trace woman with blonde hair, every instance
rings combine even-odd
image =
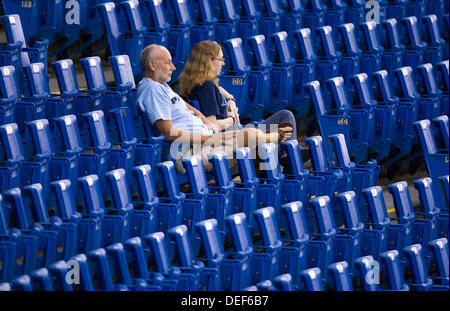
[[[200,41],[192,50],[189,58],[178,80],[179,94],[183,97],[190,101],[195,100],[199,103],[200,110],[209,121],[216,125],[222,130],[239,127],[240,123],[238,111],[234,97],[219,85],[219,77],[222,67],[225,63],[221,46],[218,43],[210,41]],[[283,133],[283,140],[293,139],[297,139],[295,118],[291,111],[283,110],[276,113],[265,120],[261,123],[266,125],[267,133],[270,129],[270,125],[278,125],[278,132]]]

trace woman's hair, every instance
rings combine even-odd
[[[192,50],[183,70],[178,79],[179,92],[182,97],[188,97],[194,88],[201,85],[206,81],[213,81],[217,86],[219,80],[215,73],[213,72],[211,62],[213,58],[217,57],[222,47],[218,43],[210,41],[202,41],[197,43]]]

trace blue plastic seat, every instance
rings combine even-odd
[[[195,226],[197,233],[200,239],[202,252],[200,256],[197,257],[200,261],[204,263],[205,267],[218,271],[214,274],[211,273],[205,285],[206,289],[211,290],[222,290],[223,288],[222,278],[220,272],[221,265],[224,258],[223,241],[219,233],[217,226],[217,221],[214,219],[208,219],[196,223]]]
[[[42,62],[44,65],[44,72],[46,72],[47,56],[47,50],[49,43],[47,39],[40,41],[36,41],[32,49],[27,46],[28,41],[27,40],[22,27],[21,18],[19,14],[2,15],[2,22],[4,26],[7,40],[11,45],[21,41],[21,47],[20,66],[15,67],[15,71],[16,83],[23,94],[29,95],[27,87],[26,78],[22,68],[31,63]],[[36,21],[36,15],[32,18]],[[39,29],[37,26],[34,31]],[[12,12],[16,13],[17,11],[13,10]]]
[[[311,108],[310,101],[304,87],[305,83],[315,80],[315,65],[317,58],[314,49],[311,37],[311,30],[307,28],[302,28],[294,31],[291,36],[292,48],[291,50],[296,61],[294,68],[293,80],[294,98],[293,98],[295,105],[296,117],[301,117],[312,113]]]
[[[147,29],[145,45],[146,46],[153,43],[165,46],[167,46],[169,29],[170,25],[167,21],[164,7],[162,1],[141,0],[140,2],[142,14],[142,20]]]
[[[344,12],[344,22],[347,23],[352,23],[354,26],[356,35],[360,34],[359,33],[359,24],[365,21],[365,14],[366,16],[365,7],[366,3],[364,1],[360,0],[347,0],[346,3],[347,6]]]
[[[280,273],[288,273],[292,276],[292,280],[295,288],[300,290],[303,289],[300,277],[300,272],[308,268],[308,249],[310,241],[310,237],[304,213],[304,207],[301,201],[287,203],[281,206],[280,233],[283,245],[280,254]]]
[[[203,258],[196,258],[193,250],[191,246],[191,242],[187,227],[184,225],[179,225],[168,230],[168,234],[170,242],[169,246],[173,243],[173,247],[169,247],[169,253],[173,252],[172,258],[173,258],[172,264],[179,268],[184,273],[192,276],[189,278],[179,278],[179,286],[184,290],[215,290],[219,289],[221,285],[218,276],[219,271],[214,265],[208,266],[208,261],[203,262]],[[239,275],[236,275],[236,282]]]
[[[345,21],[345,14],[344,14],[347,7],[345,1],[339,0],[327,0],[325,1],[321,1],[326,7],[324,22],[324,25],[328,25],[330,26],[334,29],[336,29],[338,25],[343,24]]]
[[[355,269],[354,276],[361,281],[359,285],[355,286],[355,290],[370,291],[378,291],[379,289],[379,275],[376,275],[376,266],[379,270],[379,263],[375,261],[372,256],[368,255],[368,256],[359,257],[355,262]]]
[[[34,271],[30,274],[32,283],[33,290],[42,291],[53,291],[53,285],[50,276],[49,270],[46,268],[41,268]]]
[[[0,124],[6,124],[15,122],[15,105],[17,101],[20,97],[18,90],[16,81],[14,77],[15,69],[13,66],[4,66],[0,68],[0,106]]]
[[[430,120],[435,118],[440,115],[441,92],[437,86],[436,80],[433,71],[433,66],[429,63],[425,63],[427,64],[420,65],[416,67],[416,81],[417,89],[421,97],[420,98],[417,109],[417,120],[429,119]]]
[[[121,243],[115,243],[106,247],[106,252],[109,262],[110,267],[111,275],[113,279],[113,283],[116,290],[124,290],[143,291],[155,289],[150,286],[146,280],[139,278],[131,278],[131,274],[128,265],[128,263],[124,245]]]
[[[386,19],[390,19],[392,18],[400,20],[405,17],[410,15],[406,15],[407,13],[407,3],[410,1],[402,0],[396,0],[392,1],[388,1],[387,4],[385,13],[385,17]]]
[[[447,209],[449,209],[449,176],[447,175],[445,176],[443,176],[439,177],[439,180],[444,192],[447,205]]]
[[[330,188],[326,188],[326,195],[333,199],[335,194],[352,189],[352,172],[343,166],[339,169],[339,164],[331,165],[333,163],[327,155],[325,149],[325,145],[321,136],[315,136],[304,139],[310,149],[313,169],[312,173],[319,176],[327,176],[326,180]],[[341,224],[342,220],[338,218],[338,223]],[[309,194],[312,196],[317,195],[314,193]],[[330,156],[334,156],[332,152]]]
[[[284,11],[281,17],[281,23],[280,30],[285,32],[291,34],[295,31],[301,28],[302,24],[303,11],[304,11],[301,0],[283,0],[279,1],[279,5],[280,9]]]
[[[321,27],[325,25],[325,15],[327,7],[321,3],[323,2],[319,0],[308,0],[303,3],[303,8],[304,10],[302,18],[302,28],[310,28],[313,41],[316,35],[315,30],[316,28]]]
[[[339,75],[339,66],[342,54],[336,48],[334,37],[334,33],[338,30],[332,28],[329,26],[324,26],[322,27],[315,28],[315,33],[314,46],[317,58],[315,69],[315,79],[322,83],[323,82],[331,78],[333,78]]]
[[[442,59],[445,60],[449,58],[449,32],[448,28],[449,24],[449,14],[447,13],[442,16],[442,20],[441,18],[438,19],[442,22],[440,22],[440,28],[441,36],[444,40],[444,45],[443,50]],[[446,2],[443,3],[446,4]],[[436,14],[436,12],[433,13]]]
[[[14,291],[30,291],[34,290],[32,288],[31,279],[29,275],[23,275],[13,279],[11,283]]]
[[[353,24],[347,23],[334,27],[337,31],[336,36],[336,47],[341,53],[341,57],[339,67],[339,75],[343,77],[346,81],[352,76],[360,72],[360,60],[362,53],[358,46],[357,40],[355,34],[355,28]]]
[[[45,201],[43,188],[41,184],[31,184],[33,185],[23,186],[22,199],[25,205],[30,208],[32,217],[29,219],[36,223],[40,224],[44,229],[56,232],[56,244],[55,259],[58,260],[62,259],[66,260],[71,256],[75,255],[76,237],[77,232],[76,228],[76,224],[65,222],[57,216],[50,217],[49,211],[50,205]]]
[[[137,112],[135,103],[137,90],[135,82],[134,75],[131,65],[130,60],[128,55],[118,55],[109,57],[109,60],[111,64],[115,81],[115,89],[119,91],[123,95],[122,105],[127,104],[125,105],[129,107],[133,114],[133,118],[137,118]]]
[[[425,218],[430,220],[435,224],[435,228],[431,228],[436,231],[438,239],[439,238],[448,236],[448,213],[445,207],[439,205],[437,200],[433,182],[431,178],[428,177],[412,181],[414,182],[414,187],[418,190],[419,194],[419,199],[425,215]]]
[[[436,81],[438,86],[441,91],[441,95],[440,114],[449,116],[449,110],[446,104],[449,100],[449,63],[447,59],[446,61],[440,62],[434,65]]]
[[[87,91],[95,100],[93,110],[103,110],[107,121],[110,119],[109,111],[114,108],[125,106],[122,99],[123,95],[115,89],[108,89],[100,57],[96,56],[79,59],[83,69],[87,84]],[[87,112],[92,110],[88,110],[80,112]]]
[[[51,197],[54,197],[55,205],[49,206],[54,211],[54,215],[58,217],[62,220],[64,226],[70,227],[76,224],[76,236],[75,253],[82,253],[89,250],[94,249],[99,247],[101,242],[101,223],[99,217],[86,217],[86,214],[83,215],[77,212],[77,207],[75,203],[75,194],[73,190],[74,187],[70,180],[65,179],[56,181],[50,183]]]
[[[431,278],[428,275],[428,267],[425,262],[423,250],[422,246],[419,244],[414,244],[406,247],[402,250],[405,255],[406,260],[405,263],[405,272],[409,273],[410,277],[405,280],[408,285],[412,291],[426,291],[431,290],[433,282]]]
[[[190,35],[191,41],[191,47],[194,47],[196,43],[206,40],[213,41],[215,40],[216,29],[216,25],[218,21],[214,15],[212,6],[209,1],[201,0],[191,0],[189,4],[193,22],[193,24]]]
[[[376,23],[373,21],[371,21],[360,23],[360,37],[359,46],[362,51],[362,55],[360,63],[360,68],[361,72],[366,73],[370,77],[372,73],[381,70],[382,60],[382,56],[385,49],[381,46]]]
[[[441,38],[439,30],[438,19],[436,15],[432,14],[433,15],[427,15],[422,18],[422,24],[423,22],[422,31],[422,39],[427,45],[424,51],[424,63],[429,63],[434,64],[444,60],[442,57],[442,50],[444,47],[444,43],[445,41]]]
[[[403,225],[395,224],[391,223],[391,220],[388,216],[382,191],[380,186],[373,187],[370,187],[363,190],[363,196],[367,203],[367,207],[369,212],[369,221],[363,221],[367,227],[371,226],[373,230],[376,230],[378,235],[379,241],[377,247],[372,250],[372,256],[377,259],[379,254],[386,251],[402,249],[405,245],[405,234]],[[369,255],[368,253],[363,255]]]
[[[182,220],[182,201],[172,202],[167,198],[158,198],[152,173],[153,168],[147,164],[134,167],[131,171],[132,179],[130,183],[130,191],[133,201],[134,209],[131,215],[130,224],[130,236],[139,236],[143,238],[145,235],[155,231],[160,231],[167,232],[168,229],[177,225],[181,224]]]
[[[235,150],[234,155],[237,160],[240,180],[240,182],[234,182],[234,186],[232,194],[232,202],[230,214],[241,213],[241,212],[245,214],[249,226],[251,228],[253,211],[257,208],[257,196],[259,184],[259,179],[256,175],[251,150],[247,147],[243,147]]]
[[[405,284],[404,275],[404,271],[399,258],[399,251],[395,250],[392,250],[380,253],[380,273],[381,271],[380,280],[380,290],[389,291],[410,291],[409,285]]]
[[[171,54],[173,63],[177,69],[173,72],[172,76],[173,82],[178,78],[179,74],[184,66],[185,61],[188,59],[191,47],[190,38],[190,34],[193,24],[192,18],[187,1],[168,0],[162,3],[165,10],[165,16],[170,26],[168,34],[168,38],[167,47]]]
[[[348,140],[350,133],[348,106],[345,106],[346,102],[340,99],[346,94],[333,94],[324,99],[320,81],[314,80],[316,81],[309,82],[304,85],[314,108],[315,114],[317,118],[320,130],[323,137],[327,137],[334,134],[343,134]],[[331,145],[326,148],[328,158],[331,158]],[[341,77],[340,79],[335,79],[335,84],[339,85],[343,81]],[[342,89],[340,88],[336,90]]]
[[[16,104],[16,121],[21,131],[25,130],[26,123],[30,121],[46,117],[46,112],[47,100],[50,94],[47,73],[44,71],[46,66],[42,63],[33,63],[28,65],[24,66],[24,70],[29,90],[30,97],[25,97],[18,100]]]
[[[243,110],[242,115],[248,115],[252,120],[257,122],[263,119],[264,114],[269,108],[271,100],[271,96],[266,94],[266,91],[271,87],[272,65],[265,36],[263,35],[257,35],[247,38],[248,44],[247,57],[250,68],[248,76],[248,82],[246,96],[247,96],[244,107],[241,102],[240,107]]]
[[[101,13],[108,40],[109,50],[113,56],[127,54],[130,58],[133,71],[136,75],[141,74],[141,70],[139,60],[139,56],[141,51],[145,46],[144,34],[146,30],[145,26],[143,24],[140,12],[139,3],[137,0],[127,1],[121,2],[121,8],[125,13],[126,15],[122,14],[120,18],[127,20],[128,27],[126,28],[121,27],[119,16],[116,6],[113,2],[108,2],[99,4],[99,9]]]
[[[399,24],[395,16],[392,18],[386,19],[381,23],[381,27],[379,29],[380,39],[380,43],[383,48],[383,52],[381,58],[381,68],[389,73],[403,65],[403,57],[405,46],[401,42],[399,31]]]
[[[438,227],[437,218],[440,212],[438,208],[434,208],[434,210],[428,211],[425,207],[423,212],[416,213],[413,209],[407,183],[405,182],[399,182],[388,185],[388,189],[393,198],[397,218],[391,218],[392,221],[397,219],[399,224],[404,225],[405,229],[405,245],[419,244],[423,246],[425,250],[428,242],[437,238],[437,229]],[[422,218],[416,217],[420,215],[424,217]]]
[[[62,99],[61,101],[57,101],[47,107],[47,118],[50,122],[52,124],[54,118],[69,114],[73,114],[78,115],[85,111],[93,110],[97,103],[98,106],[99,102],[95,103],[95,98],[79,90],[78,83],[72,59],[62,59],[64,60],[59,60],[52,63],[52,67],[55,72],[60,92],[59,95],[51,94],[56,98]]]
[[[412,125],[417,119],[417,108],[420,97],[416,87],[415,81],[411,67],[402,67],[394,70],[394,74],[391,80],[394,91],[395,89],[395,94],[399,99],[397,107],[397,116],[396,137],[394,141],[393,148],[398,150],[397,154],[391,158],[391,162],[399,161],[400,159],[411,151],[414,144],[414,134]]]
[[[328,282],[330,287],[337,291],[353,291],[353,287],[351,278],[347,261],[341,261],[343,262],[338,262],[328,265],[328,274],[331,280]]]
[[[397,121],[397,107],[400,99],[394,95],[389,74],[385,69],[372,74],[372,80],[371,87],[373,96],[376,101],[375,112],[375,117],[373,133],[373,144],[369,151],[369,155],[374,154],[378,161],[382,161],[387,158],[391,150],[392,145],[396,137]]]
[[[284,11],[280,7],[279,1],[275,0],[265,0],[261,1],[256,1],[256,5],[260,13],[261,13],[259,29],[260,33],[264,35],[267,39],[272,33],[281,32],[281,18],[284,14]]]
[[[448,153],[438,150],[435,138],[432,131],[430,120],[426,119],[413,123],[416,134],[420,143],[427,167],[428,173],[433,182],[433,188],[436,201],[439,207],[443,207],[446,206],[445,201],[445,197],[439,184],[439,177],[446,175],[448,175]]]
[[[194,221],[203,220],[205,213],[205,201],[197,197],[191,197],[180,191],[180,187],[178,181],[175,170],[175,164],[171,161],[167,161],[156,164],[161,178],[161,182],[163,183],[164,193],[163,198],[167,201],[165,202],[176,204],[182,212],[181,218],[177,217],[175,219],[176,221],[173,225],[185,224],[188,228],[193,236]],[[170,209],[164,212],[165,216],[159,221],[165,223],[169,216],[173,215]]]
[[[246,43],[246,38],[248,38],[255,35],[260,34],[259,27],[259,21],[261,17],[261,14],[256,5],[255,0],[240,0],[234,2],[236,13],[241,17],[238,21],[238,36],[244,40],[244,46]]]
[[[22,137],[22,141],[24,160],[21,172],[21,184],[26,185],[36,183],[40,183],[44,188],[45,192],[43,197],[47,198],[48,194],[48,183],[50,180],[50,166],[53,150],[49,125],[47,118],[28,122],[26,130]]]
[[[271,87],[270,85],[271,92],[270,99],[271,103],[268,109],[274,112],[284,109],[296,107],[297,103],[293,101],[293,76],[295,61],[291,51],[287,33],[283,31],[271,34],[270,37],[269,50],[271,57],[272,66],[271,75]]]
[[[320,268],[315,267],[315,268],[306,269],[301,272],[300,276],[305,287],[306,292],[307,291],[324,291],[325,287],[322,280],[322,276]]]
[[[265,186],[259,186],[257,193],[257,209],[266,206],[270,206],[274,208],[277,219],[279,218],[280,214],[279,212],[281,204],[284,179],[284,175],[281,171],[280,164],[278,160],[278,149],[276,145],[271,143],[259,146],[258,149],[259,155],[261,160],[259,168],[263,176],[259,179],[260,185],[265,183]]]
[[[256,268],[253,262],[253,250],[254,250],[251,238],[250,230],[245,213],[236,213],[226,217],[225,221],[228,229],[228,234],[225,238],[225,242],[224,253],[225,257],[222,263],[222,283],[225,290],[243,290],[255,282],[252,277],[252,269]],[[232,246],[228,247],[227,241],[230,240]]]
[[[428,246],[431,251],[432,257],[432,261],[436,269],[436,273],[430,275],[433,281],[433,288],[437,290],[447,290],[449,286],[449,277],[448,258],[449,254],[448,247],[448,240],[444,238],[429,241]]]
[[[165,277],[167,286],[174,287],[175,290],[198,290],[201,285],[201,280],[199,272],[200,268],[197,264],[197,271],[195,268],[191,269],[184,269],[171,265],[169,253],[167,247],[166,238],[164,232],[156,232],[146,236],[144,239],[149,248],[149,274],[159,274]]]
[[[37,268],[48,266],[55,261],[57,238],[57,232],[53,230],[45,228],[40,222],[38,210],[29,208],[22,196],[22,191],[18,188],[12,188],[4,193],[5,203],[9,206],[10,212],[10,219],[12,223],[12,228],[17,228],[24,234],[30,236],[34,236],[37,242],[35,252],[33,255],[32,264],[28,265],[26,256],[23,266],[16,263],[16,272],[28,273]],[[23,269],[27,269],[28,271],[23,271]]]
[[[368,153],[372,146],[374,140],[375,112],[377,103],[373,97],[370,86],[370,79],[368,75],[364,73],[361,73],[350,77],[348,86],[348,90],[350,107],[349,111],[350,117],[350,134],[349,151],[354,157],[356,162],[360,163],[368,158]]]
[[[240,17],[237,13],[235,7],[234,1],[228,0],[213,0],[212,3],[213,11],[217,19],[216,29],[215,36],[215,40],[219,42],[223,42],[230,39],[238,37],[238,25]]]
[[[254,252],[252,260],[253,269],[252,272],[252,279],[256,281],[261,281],[269,279],[272,279],[279,274],[279,259],[282,243],[276,218],[278,216],[275,212],[274,208],[270,207],[264,207],[254,211],[253,216],[255,219],[254,226],[252,229],[252,235],[259,233],[259,238],[253,241]]]
[[[291,275],[287,273],[288,274],[282,274],[274,278],[273,283],[273,287],[276,289],[274,290],[283,291],[294,291],[294,288]]]
[[[250,114],[249,111],[251,104],[248,103],[248,98],[251,98],[248,92],[250,85],[248,80],[250,79],[249,74],[251,69],[247,62],[245,51],[243,45],[243,40],[239,38],[233,38],[222,43],[224,56],[226,60],[220,76],[221,82],[223,87],[235,97],[239,110],[243,117]],[[254,109],[261,109],[259,106]],[[253,100],[257,100],[256,96]]]
[[[409,66],[413,68],[424,63],[424,52],[426,47],[426,43],[421,38],[418,24],[421,18],[417,16],[410,16],[402,19],[403,31],[402,42],[405,46],[405,50],[403,60],[403,66]]]
[[[374,186],[378,184],[378,180],[380,168],[377,164],[376,160],[372,159],[363,164],[358,164],[351,161],[344,137],[342,134],[337,134],[329,136],[329,138],[333,143],[335,157],[332,166],[339,168],[348,174],[350,174],[352,179],[352,190],[355,191],[358,201],[360,197],[361,190],[368,187]]]
[[[1,182],[0,184],[1,188],[0,189],[1,193],[11,188],[18,187],[21,185],[21,170],[24,159],[24,155],[21,138],[20,137],[18,128],[16,123],[11,123],[0,126],[0,133],[1,137],[0,144],[1,145],[0,152],[1,157],[0,158],[1,163],[0,170],[0,178]]]

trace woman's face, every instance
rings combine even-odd
[[[223,57],[223,53],[221,49],[220,48],[218,55],[211,60],[212,61],[212,65],[213,71],[217,77],[220,74],[222,67],[225,63],[225,61]]]

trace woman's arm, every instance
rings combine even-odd
[[[212,115],[206,118],[212,123],[218,126],[221,130],[225,130],[227,128],[236,124],[236,120],[235,117],[231,116],[228,117],[224,119],[217,119],[216,115]]]

